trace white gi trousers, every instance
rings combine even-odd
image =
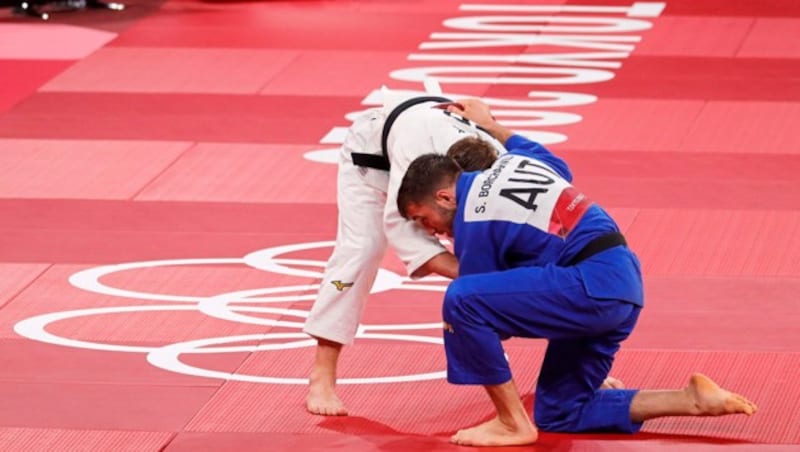
[[[381,134],[388,110],[379,108],[367,110],[357,117],[349,130],[340,152],[337,183],[338,225],[335,247],[326,267],[316,300],[305,323],[304,332],[312,336],[343,344],[352,343],[371,289],[388,244],[392,245],[410,275],[432,258],[447,250],[436,238],[400,216],[396,206],[397,191],[408,166],[418,156],[433,152],[444,154],[452,143],[472,134],[494,142],[500,153],[504,151],[503,147],[484,132],[478,130],[466,121],[452,117],[426,103],[415,106],[399,115],[392,127],[387,142],[391,171],[357,167],[352,162],[351,152],[381,154]]]
[[[387,240],[383,225],[389,179],[389,171],[356,167],[352,161],[351,152],[363,152],[380,153],[380,139],[385,118],[381,109],[374,109],[359,117],[350,128],[340,151],[337,180],[338,223],[336,241],[333,252],[326,266],[317,297],[304,327],[304,332],[312,336],[344,344],[351,343],[356,333],[368,297],[386,249]]]

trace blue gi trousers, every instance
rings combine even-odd
[[[606,431],[634,433],[641,428],[641,423],[631,423],[629,412],[631,401],[637,390],[598,390],[608,374],[621,343],[631,332],[642,309],[635,304],[615,299],[589,297],[579,268],[549,265],[542,267],[523,267],[497,272],[463,276],[453,280],[446,293],[443,308],[443,319],[448,325],[443,333],[448,365],[448,381],[455,384],[499,385],[510,380],[511,374],[500,340],[509,337],[548,338],[548,346],[537,384],[533,417],[538,427],[544,431],[563,432]]]

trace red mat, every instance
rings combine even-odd
[[[0,137],[10,137],[95,139],[148,140],[306,144],[317,143],[334,126],[348,125],[343,117],[350,109],[359,110],[357,98],[344,97],[256,96],[246,96],[211,94],[196,94],[64,93],[42,92],[28,98],[6,114],[0,117]],[[86,118],[92,118],[91,127],[87,123]]]
[[[0,428],[0,446],[4,451],[13,452],[23,452],[35,450],[54,450],[79,452],[85,450],[108,450],[134,452],[145,450],[157,450],[166,446],[175,434],[168,432],[106,431],[100,430],[85,430],[18,428],[4,428]]]
[[[21,140],[9,139],[0,141],[3,151],[0,155],[0,198],[66,198],[99,199],[129,199],[181,155],[189,147],[188,143],[171,142],[79,140]]]
[[[297,56],[296,52],[277,50],[124,48],[110,47],[98,51],[79,62],[42,87],[42,91],[71,92],[101,92],[184,93],[255,94],[271,79],[283,70]]]
[[[800,37],[798,29],[800,18],[758,18],[755,23],[752,30],[737,56],[765,58],[798,58],[800,54],[796,46],[790,45]]]
[[[189,150],[137,196],[136,200],[159,201],[219,201],[261,203],[336,203],[336,167],[332,165],[323,165],[306,160],[303,155],[312,149],[308,146],[231,144],[201,143]],[[304,177],[308,177],[315,182],[310,185],[299,185],[292,182]]]
[[[447,444],[453,431],[489,418],[493,410],[481,388],[449,385],[443,379],[445,360],[440,341],[441,280],[408,281],[395,254],[387,253],[355,343],[342,354],[339,391],[352,415],[330,419],[307,414],[303,405],[314,348],[299,329],[310,308],[336,230],[335,153],[351,114],[373,104],[380,85],[420,92],[423,74],[438,74],[447,95],[486,95],[519,129],[538,134],[571,164],[577,185],[613,214],[644,268],[646,304],[638,326],[619,354],[612,373],[631,387],[678,388],[697,370],[756,401],[761,411],[751,417],[650,420],[637,435],[542,434],[534,450],[561,451],[790,451],[800,446],[800,386],[794,377],[800,367],[799,257],[800,89],[798,51],[800,4],[792,0],[670,0],[661,12],[645,1],[626,14],[631,2],[492,0],[470,6],[459,0],[385,1],[220,2],[132,0],[124,12],[95,10],[56,15],[46,28],[7,13],[0,22],[0,228],[0,450],[220,451],[276,450],[427,451],[474,450]],[[513,339],[506,343],[514,375],[529,408],[545,342]],[[624,32],[585,32],[579,40],[549,39],[590,19],[607,27],[609,17],[642,29]],[[569,66],[535,62],[558,53]]]
[[[84,27],[77,27],[59,24],[23,23],[5,23],[0,29],[0,59],[11,60],[78,60],[84,58],[105,45],[116,37],[115,33]],[[52,43],[57,42],[57,47]]]
[[[734,57],[753,26],[755,19],[748,17],[719,17],[677,16],[673,15],[660,18],[658,26],[650,30],[636,49],[636,55],[658,55],[667,56],[671,55],[733,58]]]
[[[3,75],[3,82],[0,86],[0,113],[8,110],[18,102],[33,94],[41,85],[71,65],[72,61],[40,61],[0,59],[0,71]]]

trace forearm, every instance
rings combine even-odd
[[[488,132],[496,139],[502,144],[505,145],[508,139],[515,134],[511,130],[492,119],[491,121],[486,124],[478,124]]]
[[[488,105],[476,98],[464,99],[448,107],[448,111],[458,114],[470,120],[491,134],[497,140],[504,145],[509,138],[514,135],[514,132],[497,122],[491,112]]]
[[[452,253],[445,251],[435,256],[426,262],[415,271],[413,272],[412,277],[417,278],[433,273],[453,279],[457,277],[458,273],[458,262],[456,258]]]

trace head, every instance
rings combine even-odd
[[[457,205],[455,195],[455,183],[462,170],[454,160],[446,156],[435,154],[426,154],[419,157],[412,162],[405,175],[398,193],[397,203],[400,214],[405,218],[415,222],[431,234],[443,234],[452,236],[452,225]]]
[[[456,161],[459,166],[465,171],[477,171],[487,169],[492,166],[497,157],[497,150],[487,141],[474,136],[469,136],[459,140],[452,144],[448,150],[446,155]]]

